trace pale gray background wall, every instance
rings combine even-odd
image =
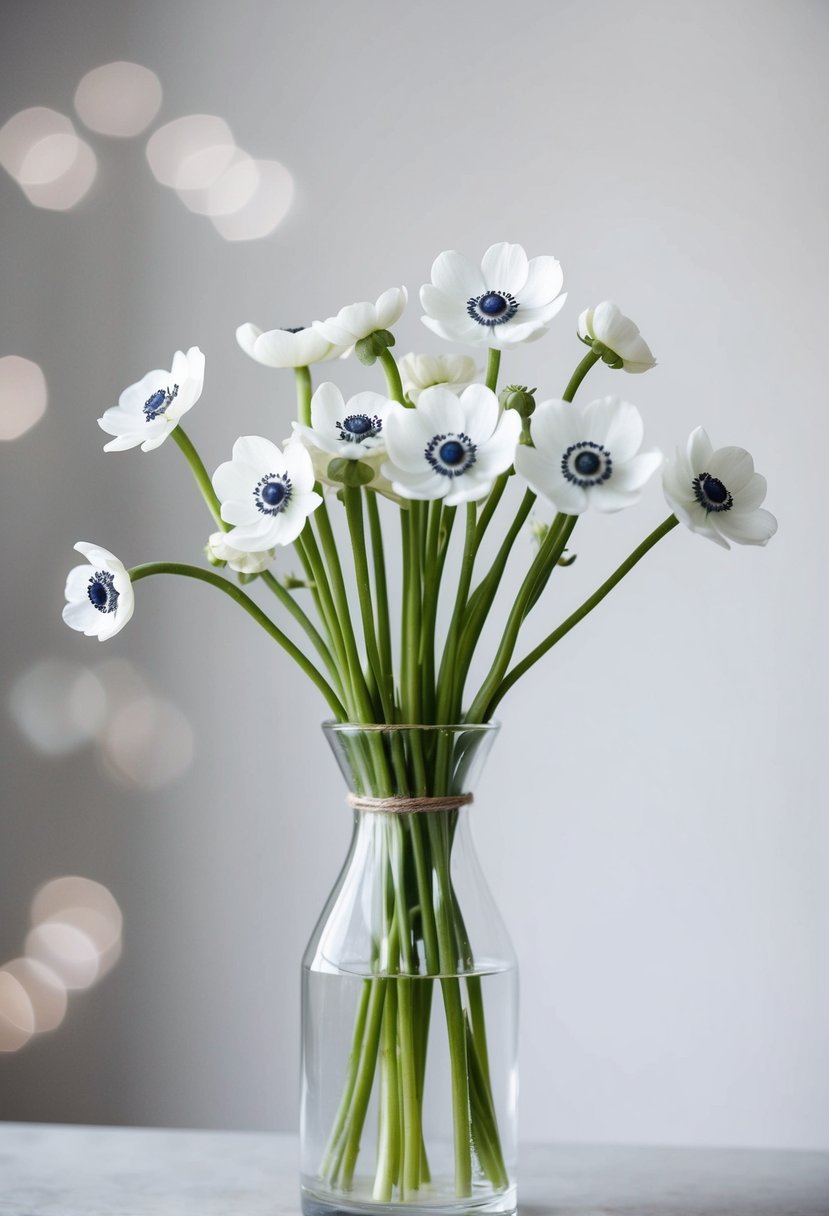
[[[155,795],[116,787],[88,750],[50,763],[29,749],[8,714],[1,715],[0,959],[19,952],[34,888],[56,874],[81,873],[108,885],[125,913],[123,960],[99,986],[75,998],[63,1027],[0,1060],[1,1118],[291,1129],[296,1115],[299,955],[346,847],[349,826],[333,764],[323,758],[318,697],[235,609],[196,585],[141,585],[134,622],[105,650],[62,627],[62,584],[76,538],[96,539],[131,563],[161,556],[195,560],[209,524],[172,443],[152,455],[103,456],[95,419],[125,385],[191,342],[207,352],[207,389],[188,427],[212,469],[241,431],[283,436],[291,410],[291,381],[253,365],[234,344],[236,324],[295,325],[404,281],[415,294],[437,252],[454,246],[474,255],[503,238],[561,258],[570,299],[551,336],[505,360],[505,375],[559,393],[581,349],[572,335],[580,308],[610,296],[638,320],[661,365],[645,378],[595,371],[593,390],[625,392],[645,413],[651,443],[668,449],[702,421],[716,442],[748,445],[766,476],[781,532],[766,551],[723,552],[681,530],[503,706],[504,728],[475,817],[480,851],[523,963],[522,1126],[526,1138],[829,1147],[828,833],[824,785],[826,338],[829,8],[821,2],[467,3],[89,3],[5,2],[0,43],[0,121],[35,103],[69,112],[78,79],[95,65],[123,57],[153,67],[166,90],[158,122],[198,111],[223,115],[249,152],[282,160],[297,182],[294,209],[268,240],[229,245],[149,176],[141,139],[119,143],[92,136],[101,167],[93,193],[68,215],[34,210],[5,173],[0,180],[0,351],[38,360],[51,386],[50,411],[28,435],[1,447],[4,690],[38,658],[129,657],[193,722],[196,765]],[[578,558],[529,632],[576,604],[666,511],[655,483],[637,511],[583,521]],[[400,349],[440,350],[412,306],[399,327]],[[351,364],[335,369],[345,387],[379,384],[378,374]]]

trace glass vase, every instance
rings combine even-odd
[[[509,937],[482,874],[470,835],[472,790],[498,728],[491,726],[359,726],[331,723],[324,728],[347,783],[355,823],[348,856],[304,955],[301,1115],[302,1208],[306,1216],[355,1213],[478,1213],[509,1216],[516,1211],[517,1085],[517,966]]]

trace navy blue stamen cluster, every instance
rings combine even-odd
[[[283,331],[294,334],[303,331],[308,327],[304,326],[298,326],[296,327],[283,327]]]
[[[263,514],[275,516],[284,511],[290,500],[292,492],[292,483],[287,473],[278,474],[270,473],[260,479],[253,491],[257,509]]]
[[[424,450],[425,458],[436,473],[453,478],[464,474],[476,461],[476,446],[465,433],[451,433],[435,435]]]
[[[692,486],[695,498],[707,513],[727,511],[733,506],[733,498],[723,483],[717,478],[712,476],[707,472],[703,472],[693,479]]]
[[[512,319],[519,308],[519,304],[511,293],[500,291],[488,291],[480,296],[470,298],[467,303],[467,312],[470,317],[482,326],[491,327],[502,324]]]
[[[94,608],[103,613],[107,614],[115,611],[119,597],[119,593],[114,586],[114,574],[108,571],[96,571],[89,580],[87,591],[88,597]]]
[[[148,398],[143,407],[145,418],[149,422],[164,413],[178,393],[179,385],[174,383],[173,388],[159,389]]]
[[[581,441],[568,447],[562,458],[561,469],[563,476],[572,483],[583,488],[588,488],[609,479],[612,474],[612,462],[610,454],[603,446],[591,441]]]
[[[369,416],[365,414],[347,416],[342,424],[339,420],[334,424],[339,432],[338,438],[346,442],[360,443],[368,439],[372,439],[378,436],[382,429],[382,420],[377,416]]]

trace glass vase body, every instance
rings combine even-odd
[[[373,727],[330,724],[324,728],[347,782],[355,827],[345,863],[303,958],[301,1122],[302,1205],[305,1216],[391,1212],[511,1215],[516,1209],[518,970],[510,940],[481,871],[469,831],[471,792],[497,729],[493,726],[449,727]]]

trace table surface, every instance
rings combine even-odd
[[[0,1123],[0,1215],[5,1216],[299,1216],[296,1137],[241,1133]],[[829,1216],[829,1153],[683,1148],[526,1145],[521,1150],[519,1216]]]

